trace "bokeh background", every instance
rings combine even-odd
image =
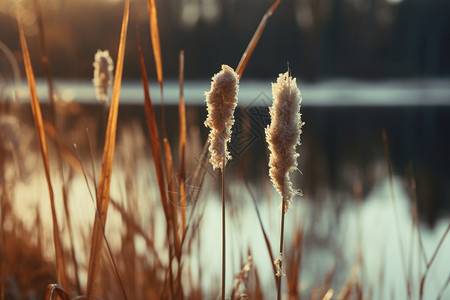
[[[441,77],[450,75],[450,17],[450,1],[444,0],[283,0],[268,24],[246,72],[246,78],[271,78],[285,69],[288,61],[294,74],[305,80],[310,81],[339,77],[363,79]],[[209,78],[225,63],[236,67],[240,58],[263,15],[273,2],[268,0],[168,0],[158,2],[158,16],[165,78],[176,78],[178,73],[178,54],[181,49],[185,51],[186,63],[185,78]],[[109,49],[113,58],[116,57],[120,24],[123,7],[122,1],[104,0],[89,1],[47,0],[41,3],[53,73],[57,78],[87,78],[91,76],[93,54],[98,49]],[[39,49],[38,36],[33,1],[28,0],[0,2],[0,40],[13,51],[17,59],[21,60],[14,6],[20,3],[31,49]],[[134,0],[131,6],[130,26],[124,73],[125,78],[139,78],[140,74],[137,55],[135,27],[139,26],[142,36],[149,36],[147,2]],[[151,51],[149,39],[144,39],[144,51]],[[31,51],[34,59],[39,59],[39,51]],[[37,65],[37,75],[44,75]]]

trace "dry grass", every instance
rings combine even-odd
[[[147,72],[138,32],[138,54],[141,67],[146,133],[136,121],[121,123],[119,119],[119,99],[125,49],[130,0],[126,0],[124,9],[113,93],[107,123],[103,124],[97,120],[105,107],[83,107],[76,104],[55,103],[49,58],[43,61],[50,90],[51,105],[42,110],[36,91],[35,81],[26,38],[19,19],[18,24],[23,57],[30,93],[31,113],[27,114],[21,105],[16,106],[22,111],[11,113],[14,107],[1,106],[0,115],[29,116],[33,124],[23,125],[21,132],[35,137],[26,152],[6,145],[8,138],[0,134],[0,299],[200,299],[217,299],[222,285],[218,278],[212,287],[205,287],[204,279],[214,276],[206,271],[208,264],[201,263],[215,257],[213,253],[203,253],[211,241],[203,239],[202,232],[213,225],[205,222],[214,196],[214,175],[209,176],[208,143],[195,142],[195,124],[189,124],[189,107],[185,106],[183,93],[184,53],[180,52],[180,102],[178,108],[178,145],[170,145],[164,106],[154,107],[150,94]],[[261,189],[262,183],[255,187],[248,183],[243,162],[235,179],[231,171],[222,193],[232,205],[223,218],[228,217],[240,230],[226,236],[229,245],[237,240],[249,214],[256,213],[250,232],[262,236],[262,241],[256,250],[245,244],[238,245],[246,254],[238,253],[228,246],[229,265],[238,264],[228,272],[234,274],[232,283],[222,287],[232,299],[273,299],[279,289],[283,299],[372,299],[374,289],[389,290],[383,281],[384,271],[380,269],[380,283],[376,286],[367,282],[366,260],[360,241],[355,246],[359,251],[357,260],[346,264],[346,279],[342,281],[342,246],[338,247],[335,262],[329,264],[323,276],[303,285],[302,277],[306,272],[305,250],[308,245],[307,223],[311,221],[307,209],[298,209],[293,212],[303,211],[291,224],[283,258],[285,289],[281,290],[281,281],[277,280],[273,253],[275,237],[263,214],[254,189]],[[45,176],[45,190],[50,201],[50,217],[41,215],[40,208],[22,207],[17,193],[22,181],[31,180],[18,165],[31,160],[39,161]],[[421,262],[425,264],[424,270],[419,271],[420,285],[414,285],[412,269],[406,269],[406,262],[402,265],[408,297],[424,297],[430,270],[450,230],[450,225],[440,239],[430,259],[425,256],[416,211],[412,230],[417,232]],[[163,100],[163,70],[155,0],[148,0],[149,21],[157,78]],[[269,18],[280,4],[278,0],[267,11],[243,55],[236,72],[241,77]],[[43,56],[48,58],[42,17],[36,0]],[[70,124],[68,131],[56,120],[62,116],[79,120],[76,124]],[[75,226],[78,211],[72,208],[83,203],[82,213],[89,216]],[[24,165],[32,176],[41,177],[40,167]],[[189,148],[202,150],[194,162],[187,155]],[[76,198],[80,189],[89,190],[88,201]],[[253,200],[249,210],[238,212],[245,204],[244,198]],[[439,298],[443,295],[449,284],[450,278],[439,288]],[[387,164],[390,166],[386,132],[384,133]],[[359,199],[360,191],[355,187],[355,199]],[[402,260],[409,258],[402,249]],[[41,199],[40,195],[29,195],[30,198]],[[392,187],[392,171],[388,176]],[[240,188],[235,188],[236,180],[240,182]],[[399,236],[400,248],[405,245]],[[50,219],[51,235],[47,232]],[[100,169],[98,182],[95,174]],[[410,263],[414,255],[410,252]]]

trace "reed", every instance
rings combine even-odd
[[[300,192],[293,189],[289,173],[297,168],[297,158],[299,155],[296,151],[297,145],[300,145],[300,135],[304,124],[301,119],[300,108],[300,104],[302,100],[299,89],[297,88],[296,79],[291,77],[289,71],[279,75],[277,82],[272,84],[273,103],[269,110],[271,119],[271,123],[266,129],[266,139],[270,151],[269,164],[269,175],[274,186],[282,198],[281,209],[281,220],[280,241],[279,256],[274,262],[277,268],[278,284],[277,298],[281,300],[281,284],[283,253],[285,215],[290,205],[292,197]]]
[[[239,81],[238,76],[231,67],[222,64],[222,71],[216,74],[212,77],[211,90],[205,94],[207,106],[208,116],[204,124],[211,129],[208,138],[209,142],[210,162],[214,169],[220,169],[222,181],[222,299],[225,299],[226,255],[226,248],[225,193],[225,167],[227,162],[231,157],[226,145],[231,140],[231,129],[234,123],[234,111],[237,105],[237,95],[239,87]]]
[[[120,91],[127,33],[129,14],[130,0],[125,1],[120,38],[119,49],[112,97],[106,132],[103,156],[102,161],[102,165],[97,193],[97,199],[96,206],[100,217],[98,219],[96,214],[94,220],[94,227],[92,233],[92,237],[88,271],[87,290],[88,297],[93,290],[95,281],[97,274],[101,248],[104,237],[104,233],[110,197],[110,189],[112,169],[115,147]]]

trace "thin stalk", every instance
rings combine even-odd
[[[283,249],[284,233],[285,213],[285,208],[286,200],[284,196],[282,200],[281,217],[281,226],[280,245],[280,249],[279,251],[281,259],[280,258],[279,267],[281,271],[282,265]],[[277,289],[278,287],[277,295],[277,299],[280,300],[281,298],[281,279],[282,275],[281,273],[279,277],[278,275],[278,284]]]
[[[225,211],[225,156],[223,159],[222,170],[221,175],[222,173],[222,295],[221,299],[224,300],[225,298],[225,287],[226,265],[226,227],[225,216],[226,218]]]
[[[438,245],[435,250],[430,260],[427,264],[425,272],[422,277],[421,279],[420,288],[419,298],[420,300],[423,299],[423,295],[425,280],[432,265],[447,235],[450,231],[450,224],[449,224],[445,232],[441,238]]]

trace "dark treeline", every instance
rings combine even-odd
[[[271,17],[245,73],[246,78],[275,78],[276,74],[285,70],[288,62],[293,73],[305,80],[318,80],[326,78],[345,77],[365,79],[375,79],[387,77],[440,77],[450,75],[450,17],[450,0],[404,0],[397,3],[386,0],[282,0],[275,14]],[[188,79],[207,78],[218,71],[223,63],[236,67],[240,58],[265,12],[273,2],[266,0],[157,0],[158,16],[163,54],[164,72],[165,78],[176,78],[178,73],[178,54],[180,50],[185,50],[185,74]],[[90,78],[92,74],[92,60],[97,49],[108,49],[116,59],[123,7],[122,1],[52,0],[41,3],[53,76],[63,78]],[[154,77],[154,66],[149,33],[148,14],[145,0],[132,0],[124,73],[125,78],[138,78],[140,74],[137,55],[136,30],[138,25],[146,57],[148,68]],[[34,0],[24,4],[25,23],[35,68],[38,76],[43,76],[40,60],[39,36],[34,15]],[[20,63],[21,60],[19,39],[15,19],[9,15],[7,5],[0,14],[0,40],[11,49]],[[9,67],[0,51],[0,71],[3,77],[8,77]]]

